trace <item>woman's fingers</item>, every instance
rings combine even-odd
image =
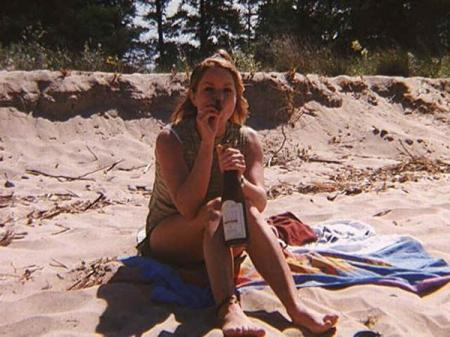
[[[242,159],[235,159],[231,158],[228,160],[226,160],[222,162],[220,166],[224,169],[232,169],[235,167],[239,168],[247,166],[245,165],[245,161]]]
[[[199,126],[199,131],[202,138],[212,139],[213,140],[216,136],[219,119],[217,115],[218,114],[210,113],[203,113],[197,115],[197,119]]]
[[[244,173],[246,169],[245,157],[240,151],[239,149],[224,146],[219,144],[217,145],[217,149],[219,164],[220,169],[222,172],[226,170],[238,170],[240,174]]]

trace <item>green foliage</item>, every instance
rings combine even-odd
[[[382,75],[393,76],[408,76],[410,72],[409,69],[409,62],[407,53],[401,50],[397,49],[388,49],[377,54],[375,59],[376,69],[376,74]]]
[[[8,70],[33,70],[37,69],[60,70],[102,71],[111,72],[146,72],[145,68],[139,63],[122,62],[117,56],[108,56],[100,47],[92,48],[86,43],[81,53],[74,53],[60,48],[54,49],[47,48],[36,42],[22,43],[12,44],[6,47],[0,46],[0,68]]]
[[[306,40],[300,40],[292,36],[286,35],[266,42],[265,52],[263,60],[258,68],[268,70],[285,72],[293,69],[302,74],[314,73],[329,76],[334,76],[345,74],[354,76],[361,75],[412,76],[435,77],[446,77],[450,76],[449,67],[449,55],[438,57],[427,54],[415,54],[399,48],[392,48],[378,49],[372,52],[363,46],[356,40],[351,43],[347,54],[338,53],[330,46],[316,43]],[[254,61],[259,62],[258,58]]]
[[[241,51],[237,51],[233,53],[233,58],[236,65],[240,71],[254,73],[260,71],[262,68],[261,63],[255,60],[255,58],[254,54],[250,53],[245,53]]]
[[[16,0],[12,1],[2,1],[0,5],[0,43],[6,47],[12,44],[37,42],[47,49],[61,49],[73,53],[83,52],[86,42],[91,46],[101,45],[103,50],[109,55],[116,55],[120,57],[133,48],[140,32],[132,23],[135,12],[133,1],[129,0],[68,0],[62,1],[58,0],[38,1]],[[35,30],[41,33],[36,40]]]
[[[447,56],[444,56],[439,60],[440,66],[439,70],[436,77],[446,78],[450,77],[450,55],[445,55]]]
[[[450,55],[445,55],[441,57],[432,56],[429,54],[415,54],[398,48],[394,49],[379,49],[373,52],[368,52],[364,55],[354,55],[351,59],[347,74],[352,75],[376,75],[399,76],[409,77],[414,76],[429,77],[433,78],[450,76]]]
[[[331,76],[342,74],[356,75],[369,74],[440,77],[449,76],[450,34],[450,1],[438,0],[421,1],[409,0],[328,0],[276,0],[179,0],[174,13],[169,16],[167,12],[175,0],[58,0],[38,1],[17,0],[1,2],[0,7],[0,67],[4,69],[72,69],[113,71],[118,72],[147,71],[147,65],[152,64],[158,72],[188,72],[192,65],[220,48],[232,51],[237,64],[243,71],[297,71],[303,73],[315,73]],[[156,34],[147,42],[138,41],[139,34],[145,29],[134,26],[133,19],[136,13],[136,2],[148,9],[143,17]]]
[[[270,48],[268,48],[265,57],[266,62],[262,67],[266,69],[271,69],[284,72],[293,69],[300,73],[317,73],[319,74],[333,76],[345,73],[347,68],[347,62],[345,58],[337,57],[330,48],[307,40],[300,40],[292,36],[286,35],[269,41]]]

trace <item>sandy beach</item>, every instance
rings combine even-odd
[[[17,72],[0,71],[0,300],[0,336],[223,336],[215,324],[214,309],[191,309],[150,301],[152,284],[137,282],[133,275],[118,274],[117,257],[135,255],[136,232],[144,226],[154,176],[153,158],[155,138],[184,92],[184,75],[122,75],[101,73]],[[385,77],[345,77],[326,78],[315,75],[257,73],[244,75],[251,114],[248,124],[258,131],[265,151],[266,183],[269,200],[264,216],[290,211],[310,226],[329,220],[352,219],[370,224],[378,234],[405,234],[418,239],[431,256],[450,261],[450,79]],[[299,290],[299,297],[316,309],[331,308],[341,315],[336,331],[328,336],[353,337],[358,331],[369,329],[380,332],[384,337],[450,337],[450,288],[448,284],[422,298],[399,288],[375,285],[362,285],[333,290],[316,287]],[[291,324],[274,294],[268,289],[247,291],[241,303],[253,320],[265,328],[268,336],[313,336]]]

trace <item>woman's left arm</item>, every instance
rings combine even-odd
[[[242,188],[245,197],[250,200],[253,205],[261,212],[263,212],[267,203],[267,198],[264,183],[264,166],[263,162],[264,158],[261,144],[255,131],[249,128],[247,132],[247,141],[245,151],[245,161],[246,169],[242,178],[243,178]]]

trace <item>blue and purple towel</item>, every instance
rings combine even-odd
[[[293,272],[295,282],[298,288],[319,286],[323,287],[340,288],[353,285],[372,284],[395,286],[419,295],[423,295],[445,284],[450,282],[450,266],[442,259],[431,257],[417,240],[409,236],[391,235],[376,235],[373,229],[368,225],[360,222],[344,220],[322,224],[314,227],[318,238],[316,242],[300,247],[290,246],[286,249],[287,261]],[[134,256],[121,259],[125,266],[139,268],[143,279],[153,283],[151,298],[156,301],[178,304],[194,308],[200,308],[214,305],[210,288],[203,288],[184,282],[174,269],[153,259],[145,257]],[[255,269],[248,257],[242,265],[237,282],[237,290],[244,294],[248,289],[262,288],[267,286]]]

